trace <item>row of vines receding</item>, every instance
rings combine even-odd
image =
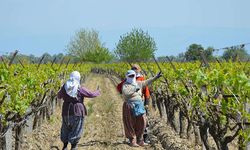
[[[57,102],[56,96],[59,89],[62,85],[65,79],[71,71],[77,70],[81,73],[83,81],[85,77],[89,72],[92,65],[72,64],[54,64],[53,62],[49,64],[41,64],[41,62],[38,64],[11,64],[11,61],[7,64],[3,59],[0,65],[0,149],[6,150],[7,149],[12,149],[19,150],[20,146],[23,141],[23,137],[24,133],[31,132],[35,129],[40,127],[43,121],[50,119],[54,112],[57,105],[61,105],[59,100]]]
[[[247,62],[227,62],[207,63],[209,62],[182,63],[172,62],[168,59],[170,61],[158,63],[155,59],[155,62],[144,62],[139,63],[142,69],[142,74],[149,78],[155,75],[159,70],[163,72],[163,78],[150,86],[153,107],[159,111],[160,117],[165,118],[168,124],[178,133],[180,137],[191,138],[190,136],[193,135],[195,144],[202,144],[207,150],[214,149],[208,137],[212,137],[213,141],[212,142],[216,144],[217,149],[222,150],[227,150],[229,146],[228,145],[233,143],[240,149],[245,149],[249,141],[250,143],[250,115],[249,113],[250,109],[249,105],[250,101],[250,81],[249,77],[250,73],[250,64]],[[130,67],[130,63],[120,63],[118,64],[100,65],[95,69],[93,69],[94,72],[105,73],[116,76],[122,79],[127,71]]]

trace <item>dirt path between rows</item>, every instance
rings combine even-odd
[[[85,119],[84,128],[84,133],[78,145],[78,150],[130,150],[134,149],[138,150],[145,149],[155,149],[149,146],[145,147],[134,148],[129,146],[125,140],[122,122],[122,107],[123,101],[121,97],[117,91],[114,85],[110,79],[104,76],[92,74],[87,79],[83,86],[84,86],[91,90],[95,90],[99,84],[101,91],[101,96],[91,99],[86,98],[85,101],[88,111],[88,115]],[[38,131],[34,131],[31,135],[26,135],[24,139],[23,149],[43,149],[47,150],[49,149],[58,150],[62,149],[62,144],[60,140],[61,117],[60,114],[61,110],[59,108],[53,117],[51,121],[44,123]],[[69,150],[71,145],[68,145]]]
[[[158,150],[168,149],[171,150],[191,150],[189,149],[199,150],[203,149],[201,145],[195,145],[193,137],[190,139],[182,138],[170,127],[166,123],[166,118],[160,118],[157,110],[150,109],[149,122],[149,134],[151,145],[145,147],[133,148],[128,145],[128,140],[125,139],[122,121],[122,107],[123,101],[121,95],[116,90],[116,88],[113,82],[119,82],[119,80],[112,75],[110,79],[104,75],[94,74],[90,74],[83,85],[90,90],[95,90],[99,84],[101,91],[101,96],[91,99],[86,98],[85,101],[88,111],[88,116],[85,117],[84,126],[84,133],[78,145],[78,150],[144,150],[142,149],[151,150],[151,149]],[[60,140],[61,116],[61,108],[58,107],[54,114],[51,117],[51,119],[42,123],[41,127],[29,134],[24,135],[24,138],[21,139],[22,143],[21,148],[23,150],[62,150],[62,143]],[[70,149],[70,143],[67,148]]]

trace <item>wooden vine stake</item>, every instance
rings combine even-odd
[[[18,52],[18,50],[16,50],[13,54],[13,55],[8,65],[9,66],[11,66],[12,62],[13,64],[14,59],[16,56]]]
[[[45,55],[43,55],[39,62],[39,63],[37,67],[38,70],[42,62],[45,57]]]

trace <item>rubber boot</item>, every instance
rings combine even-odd
[[[71,144],[71,150],[78,150],[77,147],[77,143],[73,143],[75,144]]]
[[[68,142],[65,142],[63,146],[62,150],[67,150],[67,148]]]

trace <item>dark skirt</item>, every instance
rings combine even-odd
[[[61,136],[61,141],[64,143],[68,142],[72,144],[78,143],[80,139],[83,132],[84,118],[85,117],[79,116],[63,116],[62,119]]]
[[[125,133],[125,136],[130,139],[133,139],[142,140],[143,138],[144,129],[146,128],[146,118],[145,114],[140,116],[134,116],[133,114],[132,105],[130,103],[126,102],[124,102],[123,105],[123,121]]]

